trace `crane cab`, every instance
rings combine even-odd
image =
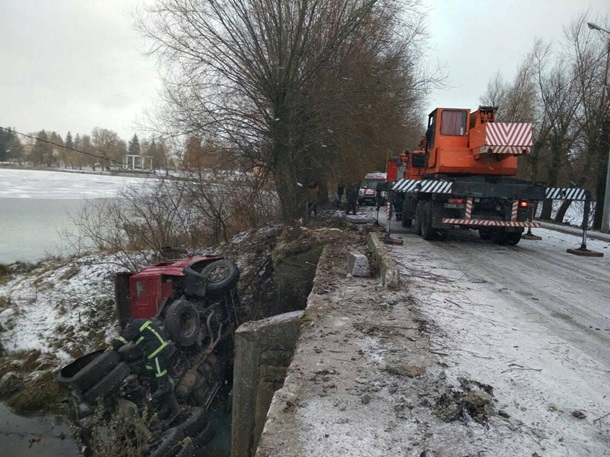
[[[472,114],[470,109],[438,108],[430,113],[424,142],[426,158],[425,175],[495,175],[512,176],[516,174],[519,155],[528,153],[531,147],[531,124],[521,123],[495,123],[496,107],[481,107]]]

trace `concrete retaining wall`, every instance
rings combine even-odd
[[[270,420],[277,426],[278,421],[282,423],[282,430],[287,436],[288,441],[298,435],[298,430],[291,429],[292,425],[281,420],[286,404],[291,404],[288,397],[295,396],[302,379],[284,382],[300,333],[303,311],[296,311],[258,321],[245,323],[237,331],[235,337],[235,358],[233,392],[232,447],[231,457],[252,457],[255,453],[269,413]],[[387,288],[400,288],[399,272],[398,267],[376,233],[369,233],[366,248],[370,251],[372,260],[379,270],[382,284]],[[321,255],[316,272],[312,293],[308,297],[307,312],[313,316],[326,315],[327,295],[318,295],[327,293],[324,278],[328,277],[330,265],[329,258],[337,255],[329,252],[327,246]],[[275,394],[275,408],[269,409]],[[350,261],[346,255],[346,264]]]
[[[298,337],[303,311],[295,311],[265,319],[246,323],[238,328],[235,335],[235,359],[234,368],[232,420],[232,448],[231,457],[249,457],[254,454],[267,417],[267,412],[275,391],[282,387]]]

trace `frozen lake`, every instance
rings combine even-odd
[[[69,247],[66,242],[60,235],[60,231],[72,228],[69,214],[76,214],[89,198],[114,198],[119,191],[131,185],[140,186],[145,184],[146,178],[115,176],[49,171],[0,169],[0,263],[8,264],[17,261],[36,261],[48,255],[69,254]]]

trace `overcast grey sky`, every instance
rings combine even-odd
[[[138,120],[142,121],[144,111],[153,105],[159,85],[154,61],[142,54],[145,44],[133,27],[133,19],[130,15],[139,0],[0,0],[0,126],[10,126],[24,132],[55,130],[64,137],[67,131],[89,134],[95,126],[115,130],[126,140],[138,131]],[[429,56],[431,65],[438,61],[446,68],[448,89],[434,91],[421,120],[436,106],[476,108],[489,80],[500,70],[509,81],[538,36],[547,41],[561,39],[563,28],[579,13],[589,10],[591,19],[607,18],[610,8],[610,0],[422,0],[429,11],[428,22],[432,51]]]

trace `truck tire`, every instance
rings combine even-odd
[[[197,436],[193,438],[191,442],[184,447],[175,457],[194,457],[202,455],[201,448],[211,441],[214,435],[214,429],[211,424],[207,424],[207,425]]]
[[[134,361],[139,360],[143,358],[143,352],[142,347],[130,342],[118,349],[118,353],[121,361],[128,362],[128,363]]]
[[[506,232],[502,230],[498,230],[492,234],[492,241],[496,244],[500,245],[504,245],[507,244],[508,239],[507,234]]]
[[[194,344],[198,339],[201,327],[199,315],[193,303],[183,299],[179,299],[170,304],[166,311],[164,321],[164,327],[168,336],[177,346],[184,347],[188,347]]]
[[[513,246],[517,245],[521,239],[522,235],[522,233],[518,232],[511,232],[506,234],[506,243]]]
[[[190,416],[183,422],[179,426],[183,431],[186,436],[195,436],[207,425],[208,421],[208,414],[206,410],[202,407],[192,407]]]
[[[173,427],[168,429],[157,439],[155,439],[152,443],[148,443],[145,447],[145,455],[152,457],[164,457],[173,456],[177,454],[181,451],[180,446],[180,441],[183,439],[184,435],[180,427]],[[158,442],[158,446],[154,444]]]
[[[480,228],[478,229],[480,238],[484,240],[488,240],[492,239],[492,233],[491,229],[487,228]]]
[[[105,376],[119,363],[120,357],[118,353],[113,351],[98,350],[81,357],[61,369],[58,375],[57,380],[59,384],[75,388],[82,392],[88,389]]]
[[[421,235],[422,231],[422,225],[423,207],[423,203],[425,202],[420,201],[417,203],[416,210],[415,227],[415,231],[417,235]]]
[[[194,448],[199,448],[210,442],[216,432],[210,423],[208,423],[203,430],[201,430],[199,434],[194,438],[193,437],[192,444],[196,447]]]
[[[423,239],[428,241],[434,239],[435,233],[432,227],[432,214],[431,216],[432,208],[432,201],[427,201],[423,206],[422,211],[421,235]]]
[[[233,261],[226,259],[221,259],[213,262],[208,265],[201,270],[201,274],[207,278],[206,294],[212,298],[217,298],[223,295],[234,286],[237,284],[240,274],[238,267]]]
[[[111,371],[90,389],[83,394],[83,399],[89,403],[94,403],[97,398],[103,398],[117,388],[130,373],[129,367],[125,362],[121,362]]]

